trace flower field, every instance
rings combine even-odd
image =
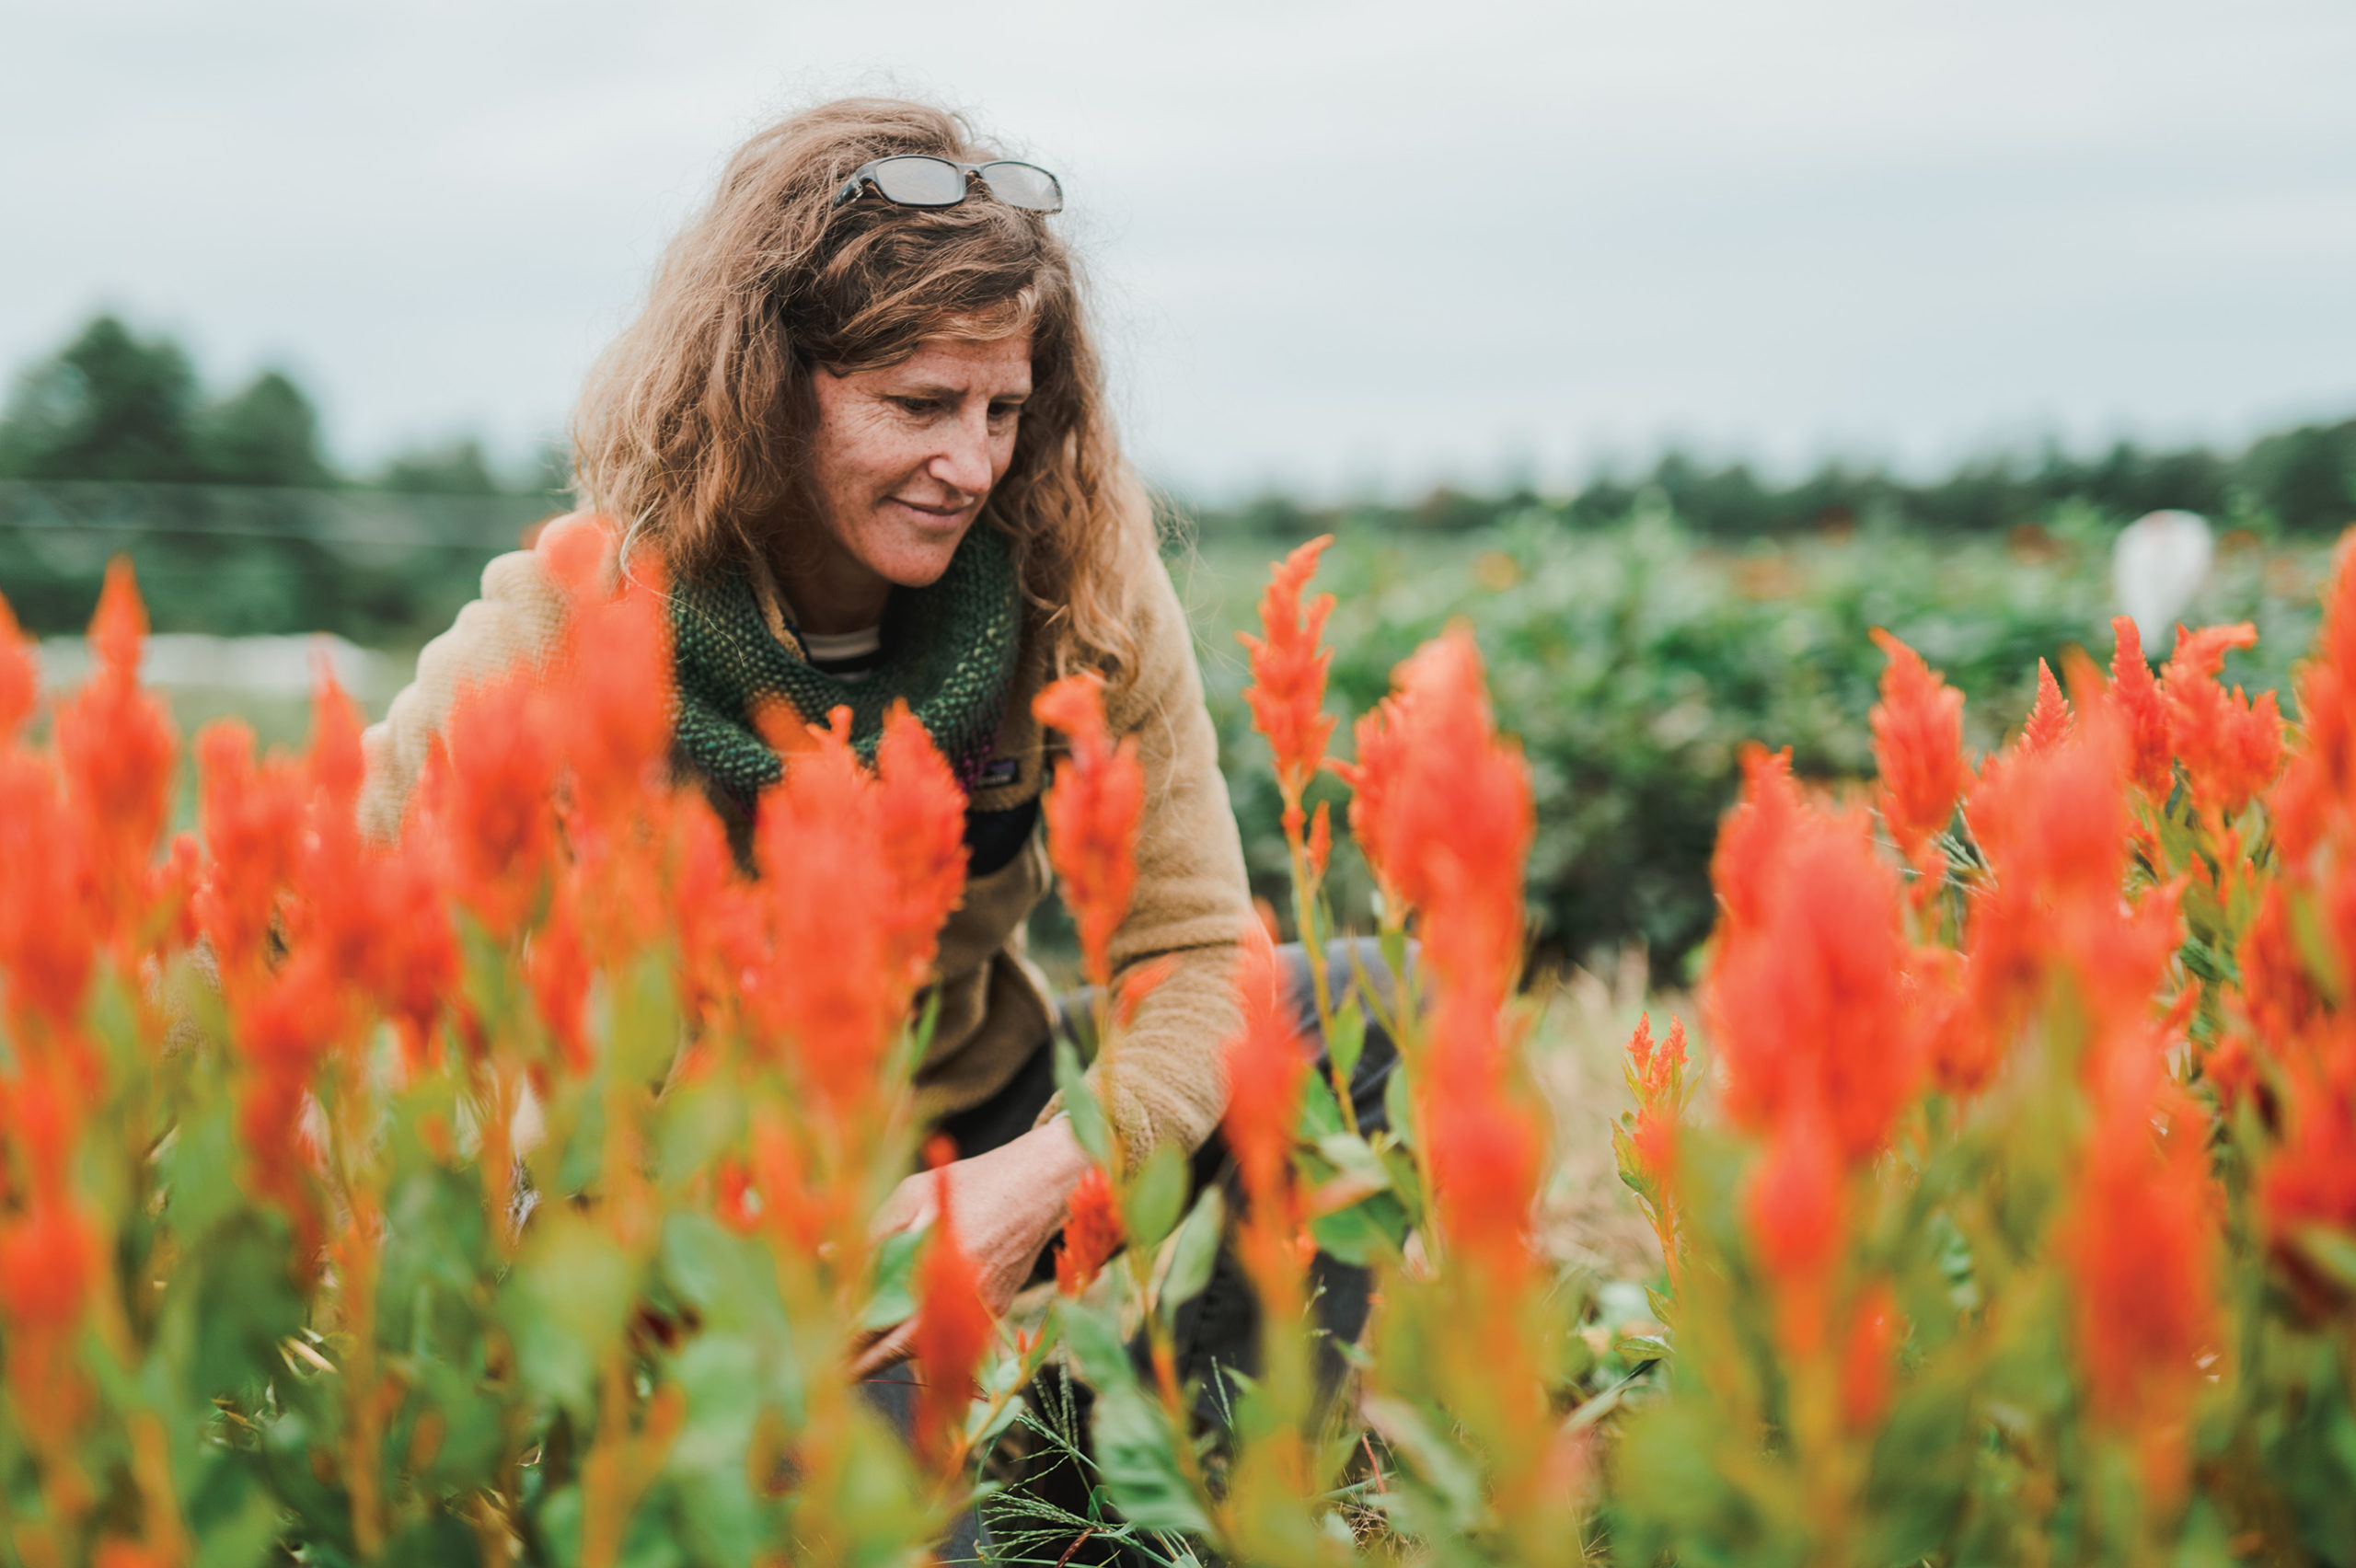
[[[1040,698],[1068,752],[1046,801],[1048,845],[1100,1003],[1094,1061],[1058,1064],[1074,1130],[1096,1164],[1073,1198],[1050,1289],[993,1323],[962,1248],[953,1167],[925,1230],[877,1238],[870,1218],[923,1154],[902,1091],[924,1047],[923,979],[963,879],[962,793],[918,724],[900,714],[866,769],[840,727],[768,726],[788,764],[739,859],[701,796],[668,782],[664,619],[653,583],[617,592],[576,551],[573,641],[546,674],[471,693],[397,847],[360,838],[358,713],[323,681],[305,752],[263,754],[234,721],[195,736],[196,826],[169,831],[179,737],[136,676],[144,618],[127,568],[111,575],[91,632],[97,673],[43,716],[28,645],[0,623],[0,1550],[25,1564],[918,1562],[980,1493],[1003,1560],[1289,1562],[1819,1564],[2356,1562],[2356,570],[2339,576],[2281,708],[2219,678],[2252,628],[2186,633],[2155,675],[2125,624],[2108,657],[2017,672],[2034,702],[1981,712],[1873,616],[1840,658],[1871,660],[1871,796],[1807,786],[1781,751],[1730,749],[1740,793],[1706,858],[1715,919],[1686,1024],[1656,1017],[1629,1043],[1618,1161],[1661,1247],[1646,1321],[1538,1242],[1539,1201],[1566,1158],[1531,1080],[1527,868],[1548,832],[1549,760],[1501,733],[1472,630],[1437,624],[1337,742],[1323,630],[1362,611],[1311,594],[1320,544],[1272,575],[1239,700],[1268,748],[1267,806],[1301,936],[1334,930],[1334,843],[1347,828],[1403,991],[1385,1013],[1321,975],[1316,1005],[1339,1081],[1379,1024],[1401,1048],[1380,1132],[1309,1066],[1264,933],[1244,933],[1241,1031],[1223,1045],[1237,1182],[1191,1194],[1178,1150],[1123,1148],[1098,1107],[1121,1071],[1121,1018],[1155,973],[1108,963],[1132,880],[1138,769],[1084,674]],[[1227,1257],[1261,1303],[1261,1363],[1205,1416],[1172,1351],[1177,1316]],[[859,1348],[912,1312],[921,1389],[896,1434],[849,1375]],[[1319,1251],[1375,1270],[1375,1317],[1359,1344],[1321,1343],[1311,1308]],[[1015,1456],[1062,1443],[1092,1482],[1088,1515],[1045,1519],[1003,1482]],[[1087,1431],[1059,1425],[1041,1389],[1087,1389]]]
[[[1690,985],[1692,955],[1716,919],[1707,870],[1720,819],[1740,789],[1739,748],[1752,739],[1792,749],[1795,773],[1808,780],[1855,780],[1872,772],[1869,721],[1882,660],[1869,631],[1885,627],[1914,647],[1969,698],[1967,735],[1988,750],[2033,702],[2038,660],[2058,670],[2072,645],[2108,658],[2116,518],[2065,505],[2009,537],[1880,527],[1747,541],[1715,540],[1659,510],[1577,526],[1536,508],[1476,533],[1435,535],[1363,526],[1344,529],[1322,572],[1340,600],[1330,625],[1336,696],[1354,711],[1380,699],[1400,656],[1460,617],[1472,621],[1488,660],[1500,725],[1521,742],[1533,776],[1539,824],[1529,876],[1535,935],[1547,962],[1588,963],[1631,944],[1646,948],[1661,984]],[[1257,537],[1206,533],[1181,571],[1203,616],[1206,675],[1255,878],[1280,906],[1288,871],[1274,781],[1240,692],[1250,673],[1232,654],[1232,628],[1249,626],[1269,545]],[[2260,641],[2229,655],[2226,676],[2249,690],[2287,688],[2292,662],[2312,642],[2330,553],[2327,538],[2227,532],[2208,582],[2184,616],[2191,624],[2252,622]],[[1336,850],[1335,894],[1357,919],[1367,919],[1366,882],[1353,855]]]

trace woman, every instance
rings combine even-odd
[[[1115,965],[1175,959],[1126,1026],[1122,1071],[1106,1107],[1133,1159],[1166,1143],[1200,1148],[1223,1109],[1218,1051],[1234,1024],[1230,973],[1252,907],[1184,612],[1158,557],[1149,510],[1113,437],[1073,259],[1056,230],[1057,181],[1034,166],[992,163],[952,115],[913,103],[861,99],[826,104],[762,131],[736,153],[711,203],[671,247],[643,312],[600,363],[577,420],[577,479],[587,511],[549,529],[621,520],[617,552],[659,554],[673,582],[677,758],[740,826],[780,765],[748,717],[760,702],[782,698],[814,721],[847,704],[857,739],[872,744],[889,703],[907,700],[968,789],[969,889],[940,943],[937,1028],[915,1081],[918,1113],[955,1138],[961,1231],[1001,1310],[1038,1263],[1087,1160],[1052,1099],[1051,1003],[1023,950],[1024,920],[1049,888],[1038,817],[1050,752],[1030,701],[1045,682],[1076,666],[1104,672],[1114,731],[1137,737],[1147,784],[1134,905],[1114,941]],[[501,557],[485,571],[483,596],[421,653],[416,679],[367,736],[366,825],[391,835],[459,687],[543,653],[560,630],[566,599],[544,564],[542,549]],[[904,1187],[886,1223],[915,1220],[931,1182]],[[905,1355],[905,1329],[872,1348],[868,1366]]]

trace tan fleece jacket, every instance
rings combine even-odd
[[[1167,572],[1157,562],[1138,575],[1125,609],[1139,648],[1136,671],[1108,697],[1108,718],[1115,735],[1136,735],[1147,786],[1134,905],[1113,941],[1116,972],[1170,954],[1177,966],[1143,1001],[1121,1039],[1111,1091],[1097,1084],[1133,1161],[1164,1141],[1192,1150],[1215,1127],[1225,1104],[1219,1050],[1238,1021],[1230,989],[1238,940],[1252,914],[1242,852],[1196,667],[1189,626]],[[941,1009],[930,1052],[916,1075],[917,1112],[928,1122],[977,1104],[998,1090],[1046,1037],[1051,1011],[1043,977],[1024,954],[1024,921],[1053,883],[1040,831],[1009,864],[971,882],[942,932],[933,976]],[[541,666],[560,640],[568,610],[564,592],[544,563],[549,542],[561,529],[601,525],[578,514],[550,523],[535,548],[499,556],[484,569],[481,595],[420,653],[415,678],[363,738],[367,774],[359,805],[364,830],[380,840],[397,836],[430,751],[461,691],[518,665]],[[1055,750],[1030,711],[1049,666],[1046,639],[1026,620],[1025,643],[990,767],[971,804],[983,812],[1019,806],[1045,788]]]

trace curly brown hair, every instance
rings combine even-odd
[[[836,208],[834,195],[860,165],[886,155],[916,152],[981,163],[994,156],[961,116],[924,103],[861,97],[820,104],[757,131],[732,156],[712,200],[669,246],[644,308],[594,369],[574,421],[575,477],[583,503],[620,521],[629,543],[656,546],[673,571],[703,571],[768,546],[776,529],[815,525],[806,450],[817,413],[809,378],[818,366],[843,372],[897,363],[934,336],[990,340],[1031,331],[1034,391],[1022,414],[1014,456],[983,516],[1014,541],[1022,587],[1054,636],[1055,663],[1126,671],[1135,651],[1121,609],[1127,577],[1152,560],[1152,512],[1112,432],[1078,263],[1045,215],[985,199],[929,210],[863,199]]]

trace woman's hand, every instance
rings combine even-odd
[[[1044,1246],[1067,1219],[1068,1196],[1090,1163],[1065,1118],[1060,1116],[998,1148],[904,1180],[877,1216],[874,1229],[878,1237],[933,1222],[941,1176],[948,1177],[959,1240],[976,1264],[983,1299],[994,1314],[1002,1314],[1027,1279]],[[872,1338],[855,1360],[852,1375],[862,1378],[909,1356],[915,1321],[909,1319]]]

